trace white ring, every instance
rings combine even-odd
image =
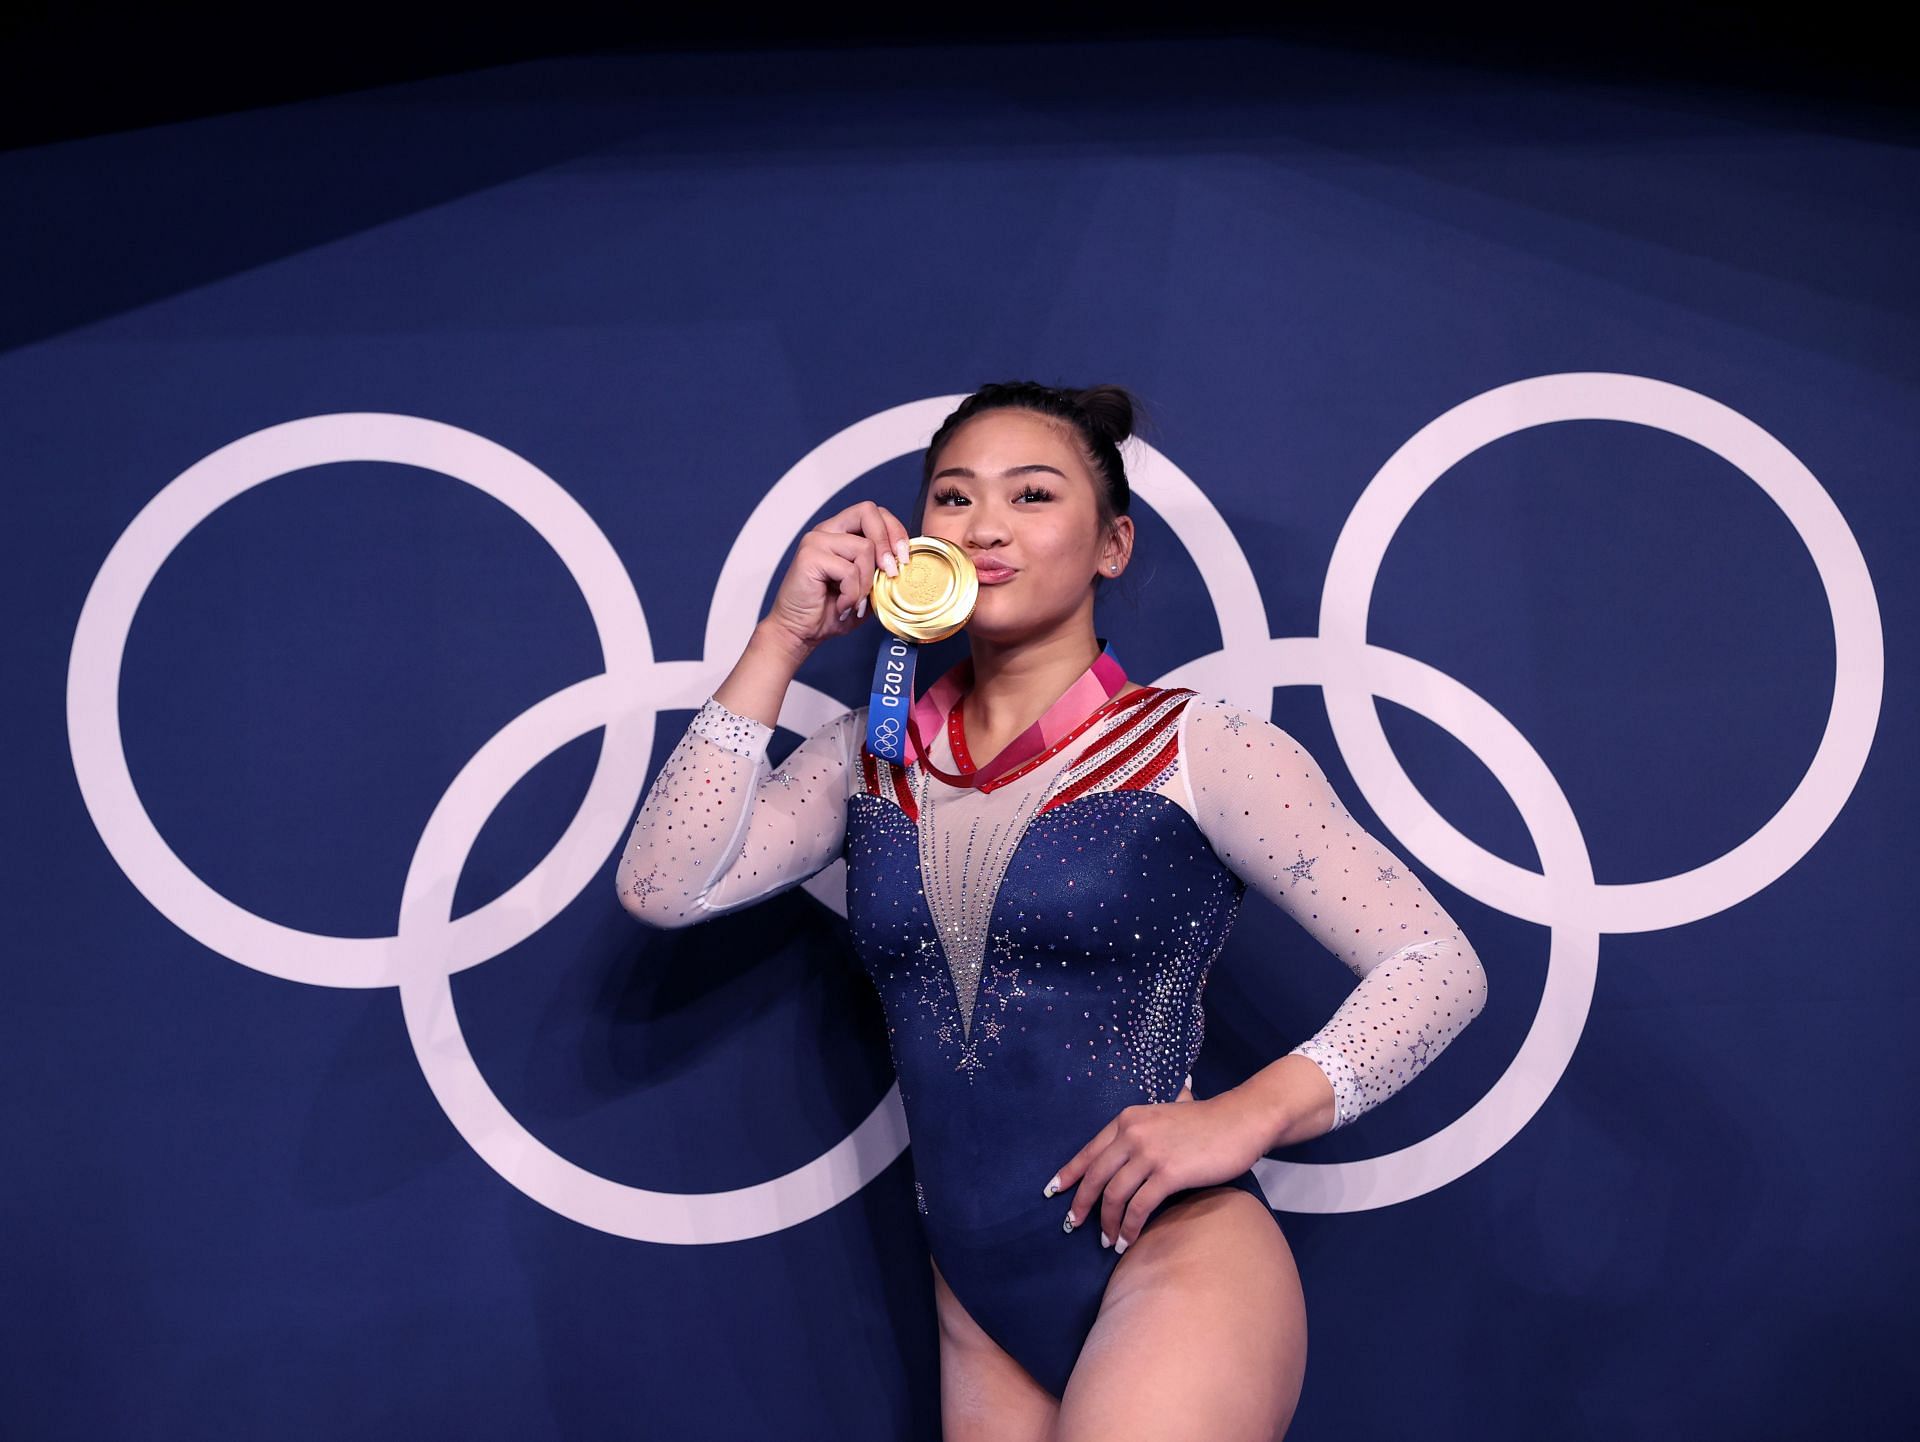
[[[1371,594],[1386,547],[1416,501],[1454,464],[1490,442],[1538,425],[1581,419],[1613,420],[1653,427],[1693,441],[1743,471],[1781,508],[1807,547],[1825,589],[1834,624],[1836,675],[1828,722],[1812,762],[1791,796],[1757,833],[1725,854],[1686,873],[1655,880],[1594,886],[1591,919],[1602,932],[1642,932],[1685,924],[1734,906],[1763,889],[1804,856],[1831,825],[1859,778],[1876,731],[1883,686],[1883,637],[1875,592],[1861,550],[1836,505],[1804,464],[1765,430],[1729,407],[1691,390],[1646,377],[1610,373],[1568,373],[1521,380],[1474,397],[1427,424],[1392,455],[1359,498],[1335,546],[1322,594],[1321,636],[1351,649],[1364,645]],[[1325,688],[1332,731],[1357,784],[1387,829],[1417,845],[1419,859],[1457,888],[1517,917],[1548,925],[1560,914],[1548,880],[1494,855],[1451,826],[1417,791],[1388,746],[1372,700],[1355,681],[1335,674]]]

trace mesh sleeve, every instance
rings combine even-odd
[[[1242,881],[1281,908],[1360,979],[1325,1026],[1288,1053],[1305,1056],[1324,1071],[1336,1096],[1335,1128],[1344,1126],[1396,1092],[1431,1062],[1484,1007],[1488,982],[1480,960],[1456,923],[1407,866],[1369,833],[1340,803],[1318,765],[1293,737],[1272,722],[1223,700],[1195,696],[1184,709],[1181,752],[1193,813],[1217,855]]]
[[[863,722],[860,709],[840,714],[811,733],[775,771],[766,756],[773,728],[708,699],[699,709],[649,789],[618,861],[616,883],[621,904],[636,918],[660,928],[682,927],[743,907],[806,881],[843,854],[846,798]]]

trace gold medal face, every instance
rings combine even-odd
[[[970,617],[978,595],[978,578],[971,561],[958,546],[941,539],[920,535],[909,540],[909,558],[896,577],[877,570],[871,592],[872,610],[883,626],[901,639],[914,642],[931,642],[945,639],[961,629]]]

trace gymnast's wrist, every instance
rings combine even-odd
[[[1333,1090],[1324,1073],[1307,1057],[1289,1053],[1276,1060],[1233,1090],[1246,1093],[1249,1109],[1257,1119],[1264,1152],[1268,1153],[1318,1137],[1332,1129],[1336,1114]]]

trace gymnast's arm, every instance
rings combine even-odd
[[[1484,1007],[1488,988],[1484,967],[1457,924],[1412,871],[1344,809],[1315,761],[1293,737],[1270,721],[1224,701],[1195,696],[1184,709],[1181,754],[1194,815],[1219,858],[1242,880],[1288,914],[1360,979],[1326,1025],[1287,1054],[1308,1059],[1324,1073],[1334,1095],[1333,1128],[1343,1127],[1390,1096],[1423,1070]]]
[[[806,881],[843,854],[849,773],[863,739],[864,708],[841,713],[810,733],[776,771],[766,758],[773,727],[750,712],[776,716],[792,671],[780,677],[781,662],[750,647],[739,668],[699,709],[648,791],[618,861],[616,883],[621,904],[632,916],[657,928],[680,928],[741,908]]]

